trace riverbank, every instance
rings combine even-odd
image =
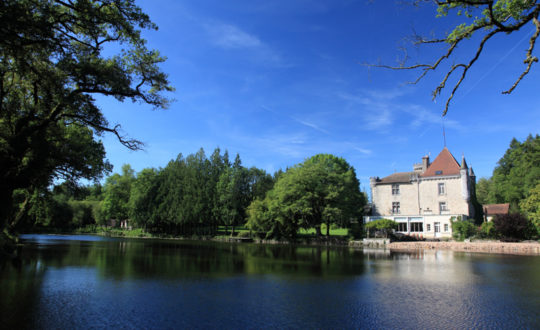
[[[274,245],[278,244],[285,245],[340,246],[348,246],[352,248],[365,248],[363,241],[351,240],[345,236],[333,236],[329,237],[323,236],[319,237],[315,236],[301,235],[294,241],[278,240],[272,240],[256,238],[251,238],[226,235],[212,236],[200,236],[180,237],[161,235],[155,235],[145,232],[140,229],[130,230],[105,228],[94,232],[77,230],[67,233],[48,233],[52,234],[88,234],[108,237],[150,239],[212,241],[235,243],[243,244],[248,243]],[[540,242],[526,242],[514,243],[494,241],[459,242],[453,241],[443,241],[439,242],[429,241],[415,241],[413,242],[393,242],[378,246],[379,249],[387,249],[395,251],[436,250],[450,250],[458,252],[466,252],[523,255],[540,255]]]
[[[447,242],[436,242],[420,241],[418,242],[393,242],[387,245],[386,248],[395,251],[428,250],[450,250],[460,252],[491,253],[498,254],[529,255],[540,255],[540,242],[526,242],[514,243],[493,241],[479,242],[455,242],[451,241]]]

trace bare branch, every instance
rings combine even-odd
[[[530,39],[529,42],[530,45],[527,51],[526,58],[524,61],[525,64],[528,64],[526,68],[519,77],[516,82],[512,85],[510,89],[502,92],[502,94],[510,94],[517,86],[520,82],[529,72],[531,67],[532,67],[533,63],[538,62],[538,58],[532,55],[533,50],[537,39],[540,34],[540,22],[538,21],[538,17],[533,18],[533,23],[536,27],[535,33],[533,35]]]

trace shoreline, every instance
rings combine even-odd
[[[536,241],[532,242],[511,242],[489,241],[459,242],[457,241],[416,241],[412,242],[392,242],[374,249],[387,250],[400,252],[423,250],[433,250],[481,253],[494,254],[523,255],[540,256],[540,242]],[[332,237],[328,239],[324,236],[319,238],[315,237],[307,237],[293,242],[289,241],[273,240],[254,238],[250,241],[242,242],[235,237],[223,236],[208,237],[204,236],[194,237],[168,237],[146,236],[135,236],[113,235],[109,232],[100,232],[98,233],[37,233],[48,235],[92,235],[104,237],[135,239],[181,240],[204,241],[210,241],[237,244],[291,245],[325,246],[336,247],[366,248],[361,240],[349,240],[344,237]]]
[[[445,242],[434,242],[420,241],[418,242],[393,242],[387,245],[386,248],[395,251],[433,250],[449,250],[459,252],[469,252],[495,254],[522,255],[540,256],[540,242],[519,242],[515,243],[507,242],[490,241],[480,242],[457,242],[453,241]]]

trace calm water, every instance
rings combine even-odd
[[[446,251],[418,253],[393,253],[341,248],[277,246],[179,241],[112,239],[91,236],[61,236],[27,235],[20,262],[0,261],[0,328],[158,328],[232,328],[236,329],[253,328],[385,328],[435,329],[506,328],[540,328],[540,257],[469,254]]]

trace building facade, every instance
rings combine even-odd
[[[398,223],[398,233],[428,238],[451,237],[452,233],[451,223],[453,219],[473,217],[475,212],[474,202],[475,196],[475,175],[472,169],[467,166],[464,156],[460,165],[446,147],[444,148],[431,164],[428,156],[424,156],[421,163],[413,165],[413,171],[395,173],[383,178],[375,177],[370,178],[370,184],[372,200],[372,216],[364,216],[364,222],[369,222],[381,218],[392,219]]]

